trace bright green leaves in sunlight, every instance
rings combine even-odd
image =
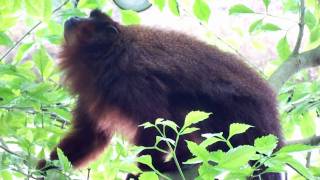
[[[166,0],[154,0],[150,1],[150,2],[155,5],[162,11],[163,10],[165,6]]]
[[[168,0],[168,5],[170,10],[174,15],[179,16],[180,14],[179,8],[177,0]]]
[[[305,13],[304,21],[310,31],[316,26],[317,22],[317,20],[313,13],[309,10],[306,10]]]
[[[277,31],[282,29],[278,26],[274,24],[270,23],[265,23],[267,24],[263,24],[261,27],[261,30],[268,31]]]
[[[320,37],[320,26],[318,21],[316,17],[315,18],[315,14],[311,12],[311,11],[307,9],[305,12],[305,14],[304,21],[310,32],[310,36],[309,39],[310,43],[314,43],[318,41]]]
[[[282,3],[284,10],[289,11],[296,13],[299,11],[299,6],[300,8],[299,3],[301,1],[295,0],[282,0]]]
[[[182,129],[183,129],[190,126],[190,125],[195,124],[208,118],[211,113],[208,113],[200,111],[190,111],[192,112],[188,113],[185,119],[184,125],[183,125]]]
[[[242,4],[236,4],[238,5],[233,5],[229,10],[229,14],[232,15],[237,14],[250,13],[254,13],[254,11],[248,7]]]
[[[298,124],[300,125],[300,132],[301,132],[303,137],[311,137],[315,135],[316,135],[317,123],[316,125],[317,115],[316,113],[312,113],[312,111],[308,111],[310,112],[306,112],[297,117],[296,120],[298,120]]]
[[[254,160],[256,152],[254,147],[247,145],[243,145],[230,150],[225,154],[225,158],[221,159],[221,160],[218,165],[221,168],[230,170],[234,170],[241,169],[241,167],[243,167],[247,165],[250,160]]]
[[[139,24],[140,22],[141,21],[138,13],[134,11],[130,10],[121,10],[121,14],[122,22],[126,25],[128,25]]]
[[[266,135],[268,136],[259,137],[261,138],[256,138],[254,142],[254,146],[258,152],[267,155],[271,155],[271,154],[276,147],[278,142],[278,138],[276,136],[272,135]]]
[[[142,173],[139,177],[139,180],[158,180],[159,179],[157,174],[153,172],[146,172]]]
[[[253,126],[245,124],[235,123],[234,123],[230,125],[229,134],[228,139],[229,139],[235,135],[240,134],[246,132],[249,128],[253,127]]]
[[[270,4],[271,0],[263,0],[264,5],[266,9],[267,11]]]
[[[42,78],[45,79],[49,78],[50,76],[53,72],[55,67],[52,59],[49,55],[46,50],[42,45],[33,55],[33,60],[35,63],[39,71]]]
[[[199,145],[191,141],[186,141],[188,149],[189,149],[193,156],[197,157],[198,160],[201,160],[201,162],[207,162],[208,160],[209,155],[210,155],[208,150],[204,147],[203,146],[199,146]]]
[[[23,1],[19,0],[0,0],[0,33],[5,33],[5,31],[9,28],[13,26],[17,23],[18,18],[18,14],[16,12],[21,9],[21,8]],[[1,46],[1,42],[0,44]]]
[[[167,5],[170,11],[173,15],[178,16],[180,15],[179,5],[177,0],[151,0],[150,2],[154,5],[158,7],[161,10],[159,11],[163,11],[164,8],[167,3]]]
[[[257,32],[255,33],[266,31],[277,31],[282,29],[277,25],[272,23],[267,23],[263,22],[263,19],[261,19],[254,21],[249,27],[249,32],[252,33]]]
[[[29,15],[44,21],[49,20],[50,17],[52,13],[52,4],[51,0],[40,0],[42,1],[34,0],[25,0],[25,5],[27,12]]]
[[[195,0],[193,6],[193,11],[195,16],[199,19],[203,21],[208,22],[211,12],[210,8],[206,2],[204,1],[206,0]]]
[[[311,32],[309,40],[311,44],[312,43],[317,42],[320,38],[320,27],[316,26],[318,27],[312,29]]]
[[[107,2],[109,0],[80,0],[78,6],[80,8],[87,8],[91,9],[100,8],[104,6]]]
[[[285,37],[281,38],[278,43],[277,46],[276,45],[278,55],[281,59],[286,60],[291,54],[290,46],[288,42],[286,35]]]
[[[0,32],[0,46],[3,45],[7,46],[11,46],[13,43],[9,36],[4,32]]]
[[[64,171],[69,171],[71,168],[72,167],[71,164],[68,159],[64,154],[63,152],[59,147],[57,150],[58,160],[59,158],[59,163],[60,167],[62,167]]]

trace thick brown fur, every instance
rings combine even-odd
[[[173,120],[181,127],[185,116],[190,110],[200,110],[213,113],[209,119],[199,124],[201,130],[183,138],[179,144],[177,151],[178,158],[181,162],[187,160],[190,156],[183,139],[195,140],[201,140],[201,133],[207,133],[222,132],[227,135],[230,123],[238,122],[253,125],[246,134],[236,136],[231,140],[235,146],[243,144],[252,144],[255,138],[268,134],[273,134],[279,137],[281,147],[282,139],[276,106],[275,95],[265,81],[255,72],[233,55],[223,52],[215,47],[207,44],[187,35],[178,32],[156,29],[139,25],[129,26],[120,25],[98,10],[94,10],[88,18],[70,20],[65,25],[65,41],[61,55],[62,60],[61,67],[66,74],[66,81],[73,93],[78,95],[78,103],[74,112],[73,127],[71,131],[58,145],[66,155],[75,167],[81,167],[101,153],[106,146],[115,131],[119,131],[128,136],[134,144],[141,146],[154,146],[156,131],[151,129],[138,128],[138,125],[148,121],[153,121],[158,117]],[[164,156],[161,152],[148,150],[140,154],[152,154],[155,167],[162,171],[170,171],[175,170],[173,162],[163,163]],[[214,146],[211,150],[221,149],[226,150],[226,146],[222,143]],[[278,179],[278,175],[270,176],[266,175],[264,179]],[[51,159],[57,159],[56,150],[51,153]],[[169,136],[174,137],[173,133],[168,132]],[[148,168],[139,165],[143,170]]]

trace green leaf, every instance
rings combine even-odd
[[[152,163],[152,159],[150,155],[141,155],[143,156],[139,156],[137,159],[137,162],[144,164],[148,166],[152,169],[155,169]]]
[[[153,0],[152,3],[153,4],[157,6],[162,12],[165,6],[165,0]]]
[[[271,0],[263,0],[264,5],[266,9],[267,11],[270,4]]]
[[[274,24],[270,23],[265,23],[267,24],[263,24],[261,27],[261,30],[268,31],[277,31],[282,29],[278,26]]]
[[[175,15],[178,16],[180,15],[179,8],[177,1],[178,0],[168,0],[168,3],[170,11]]]
[[[194,4],[193,5],[193,12],[198,19],[203,21],[208,22],[211,12],[210,8],[207,3],[203,0],[195,0]]]
[[[316,18],[311,11],[307,9],[305,12],[305,16],[304,19],[305,23],[309,29],[310,31],[315,27],[317,23],[317,19]]]
[[[11,46],[13,43],[9,36],[4,32],[0,32],[0,45]]]
[[[209,152],[204,147],[200,146],[197,144],[191,141],[188,141],[186,140],[187,145],[189,150],[193,155],[197,157],[201,160],[206,162],[207,161],[209,156]]]
[[[184,164],[198,164],[202,162],[202,160],[201,160],[197,157],[189,159],[186,161],[182,163]]]
[[[310,43],[313,43],[317,41],[318,39],[319,41],[320,33],[320,27],[318,27],[314,28],[312,31],[311,29],[311,33],[309,39]]]
[[[202,146],[206,148],[207,147],[217,142],[223,141],[219,138],[215,137],[211,137],[209,138],[208,138],[202,142],[201,142],[200,146]]]
[[[162,125],[170,127],[172,129],[177,133],[178,133],[177,129],[178,125],[174,122],[169,120],[165,120],[163,121],[159,122],[161,123],[155,123],[158,124],[162,124]]]
[[[261,138],[256,138],[254,142],[254,146],[258,152],[263,154],[270,155],[276,147],[278,142],[278,138],[276,136],[272,135],[266,135],[268,136],[259,137]]]
[[[249,28],[249,32],[251,33],[255,31],[260,30],[263,23],[263,19],[260,19],[256,21],[251,24]]]
[[[154,125],[153,124],[149,122],[146,122],[140,125],[139,126],[139,127],[143,127],[145,129],[152,127],[154,127]]]
[[[306,178],[307,179],[315,179],[315,178],[312,174],[310,170],[305,167],[298,161],[291,157],[286,159],[287,164],[302,176]]]
[[[139,176],[139,180],[159,180],[158,175],[154,172],[144,172]]]
[[[253,159],[256,153],[255,148],[251,146],[245,145],[244,146],[240,146],[230,150],[227,152],[225,158],[220,161],[218,165],[220,169],[221,168],[231,170],[237,170],[241,167],[247,165],[249,161]]]
[[[200,111],[192,111],[186,115],[185,121],[183,126],[182,129],[186,128],[193,124],[195,124],[208,118],[211,113],[208,113]]]
[[[278,152],[277,150],[276,154],[281,154],[286,153],[284,154],[299,152],[305,151],[309,151],[317,149],[320,149],[320,147],[318,146],[313,146],[301,144],[292,144],[294,145],[289,145],[282,147]]]
[[[105,3],[106,5],[107,0],[83,0],[79,1],[78,7],[83,8],[87,8],[92,9],[104,7]]]
[[[35,63],[40,72],[42,78],[45,79],[49,77],[52,73],[54,69],[54,66],[53,61],[49,55],[46,50],[42,45],[33,55],[33,60]]]
[[[0,177],[4,180],[12,180],[13,178],[11,173],[13,173],[8,170],[3,170],[1,171],[0,172]]]
[[[247,124],[233,123],[230,125],[229,134],[229,135],[227,139],[229,139],[235,135],[240,134],[245,132],[250,128],[254,126],[252,126]]]
[[[316,129],[317,125],[315,121],[317,117],[313,117],[310,112],[305,112],[307,113],[304,113],[299,122],[301,132],[304,138],[305,137],[310,137],[315,135],[316,133]]]
[[[15,63],[20,62],[24,56],[27,51],[31,48],[34,43],[32,41],[31,43],[27,43],[23,44],[20,45],[18,50],[17,51],[17,52],[14,58]]]
[[[281,59],[286,60],[291,54],[291,52],[289,44],[287,40],[286,36],[282,38],[281,38],[278,43],[277,45],[277,49],[278,55]]]
[[[198,130],[200,129],[195,127],[189,127],[191,128],[186,128],[179,134],[182,135],[189,134]]]
[[[130,10],[121,10],[121,13],[122,21],[125,25],[140,24],[140,20],[141,21],[139,16],[137,12]]]
[[[28,14],[35,17],[39,18],[42,20],[50,20],[50,18],[52,11],[52,4],[51,0],[43,0],[39,1],[35,0],[25,0],[25,6]]]
[[[233,6],[229,9],[229,14],[232,15],[246,13],[254,13],[254,11],[246,6],[242,4],[238,4]]]
[[[223,160],[226,155],[226,153],[221,150],[217,150],[217,151],[210,152],[210,156],[208,158],[210,161],[218,163],[222,160]]]
[[[68,159],[64,154],[62,150],[59,148],[57,148],[57,153],[59,161],[60,166],[62,167],[64,171],[68,171],[71,167],[71,164]]]
[[[283,7],[285,11],[290,11],[295,13],[299,12],[300,4],[299,6],[299,1],[297,0],[282,0],[283,4]]]
[[[211,180],[215,179],[215,177],[222,173],[222,171],[215,168],[213,168],[215,167],[206,163],[205,163],[201,165],[198,170],[200,179],[203,180]]]
[[[0,31],[2,31],[6,32],[8,29],[16,24],[18,20],[18,17],[11,15],[3,16],[5,15],[0,15]],[[2,8],[1,11],[3,10]]]
[[[172,139],[163,137],[157,136],[157,142],[162,141],[168,142],[172,144],[173,145],[175,145],[175,141]]]

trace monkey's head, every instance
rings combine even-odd
[[[119,33],[119,25],[115,22],[108,16],[100,11],[98,9],[91,11],[91,12],[88,18],[73,17],[67,20],[64,25],[64,34],[65,42],[67,46],[74,46],[74,45],[78,46],[105,45],[112,44],[116,40]]]

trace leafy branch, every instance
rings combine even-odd
[[[268,80],[273,89],[278,92],[279,90],[290,77],[301,70],[307,68],[318,66],[320,65],[320,46],[314,49],[301,53],[299,53],[299,49],[300,49],[303,36],[304,29],[305,23],[304,21],[305,17],[305,4],[304,0],[300,0],[300,10],[299,27],[299,31],[294,49],[291,56],[282,64],[277,69],[270,77]]]
[[[1,55],[0,62],[8,56],[20,43],[38,27],[42,24],[42,21],[40,21],[33,26],[22,36],[15,42],[17,43],[14,43],[2,56]],[[67,0],[62,3],[62,4],[52,11],[52,14],[54,14],[64,7],[70,0]]]

